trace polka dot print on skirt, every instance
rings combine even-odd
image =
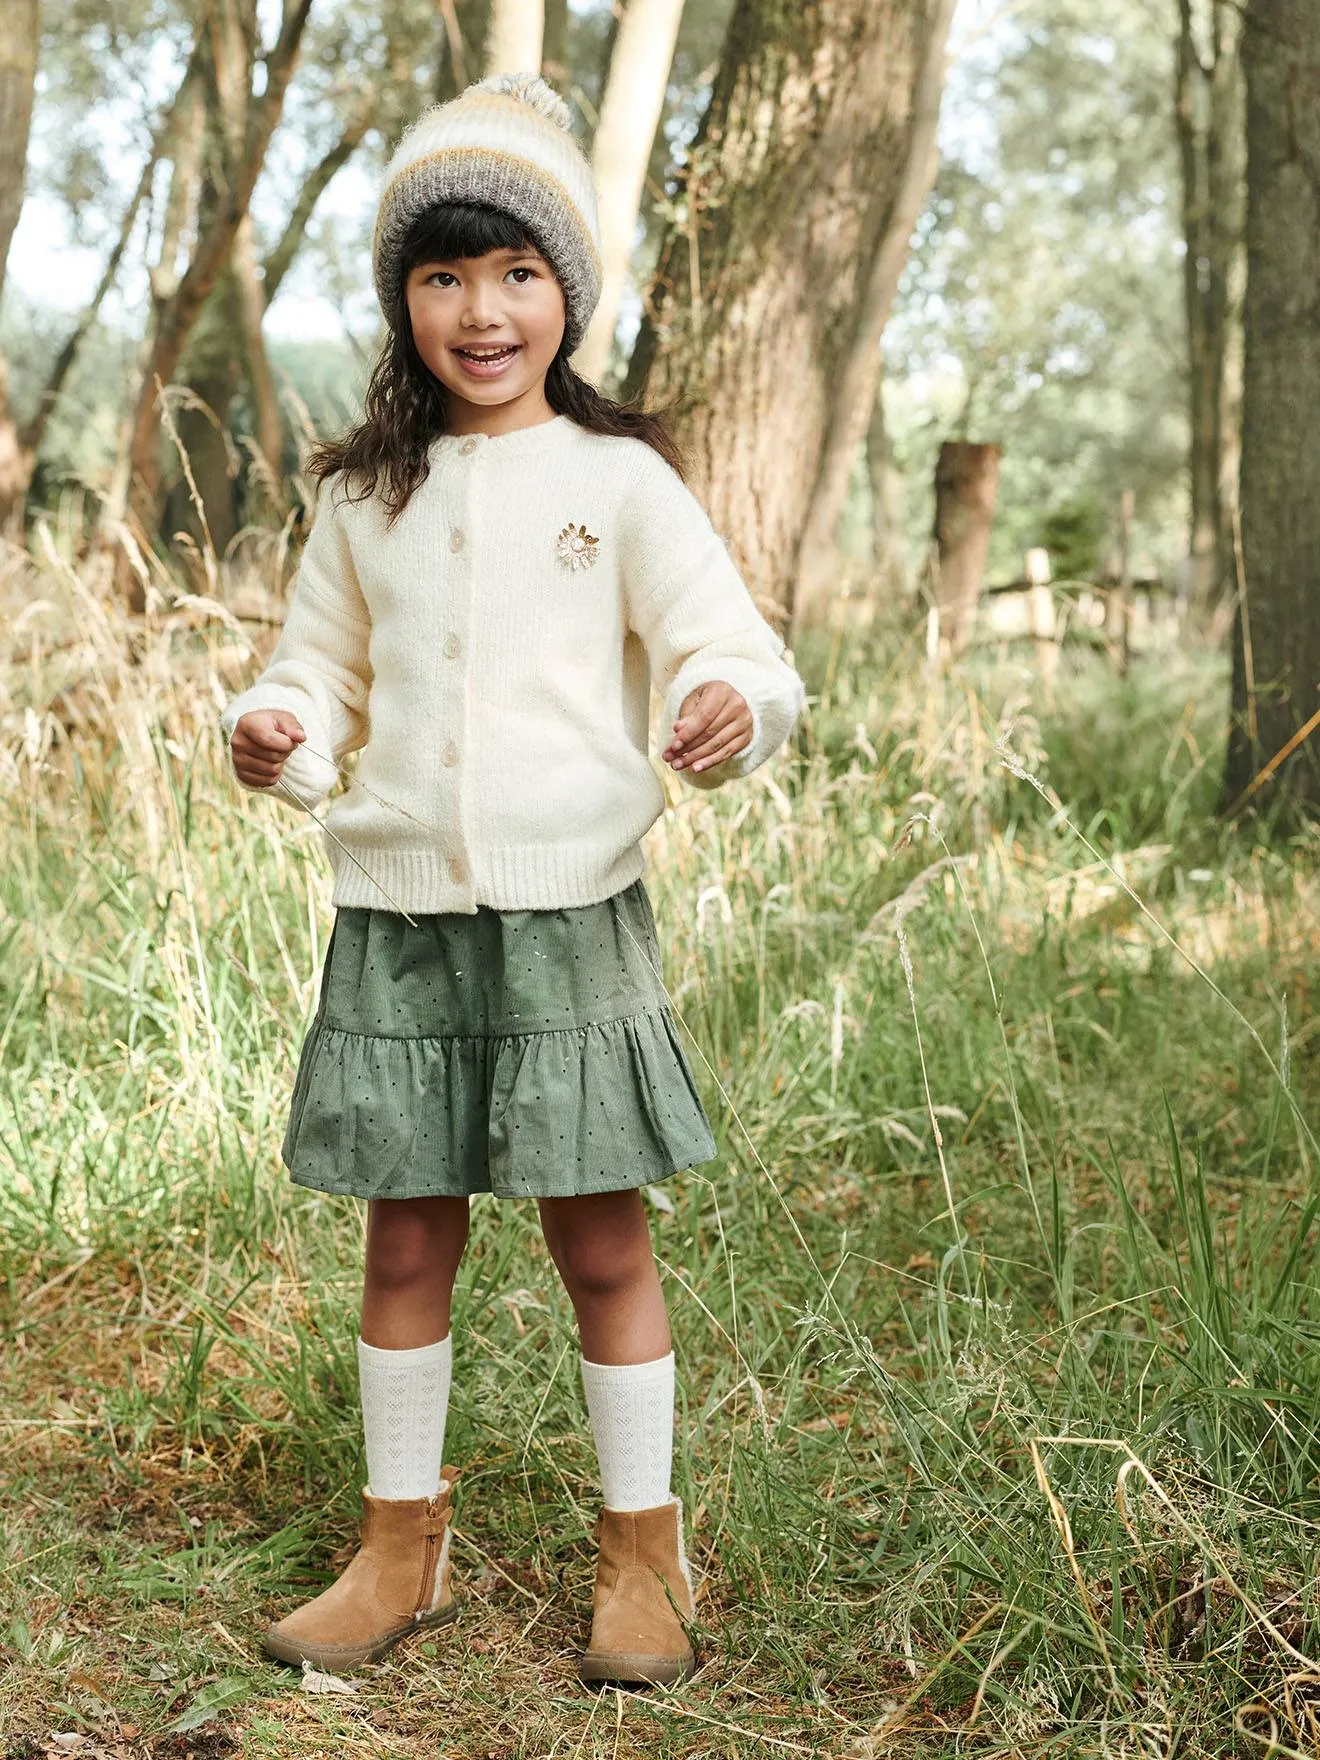
[[[281,1154],[294,1180],[308,1187],[370,1199],[493,1192],[500,1197],[570,1196],[638,1187],[714,1157],[714,1138],[658,974],[661,962],[650,899],[640,878],[612,898],[581,908],[418,915],[415,927],[389,910],[342,907],[337,911],[323,970],[318,1010],[302,1047]]]

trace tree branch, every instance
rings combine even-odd
[[[119,234],[96,289],[58,355],[31,416],[20,431],[20,445],[35,455],[43,436],[45,428],[76,357],[114,280],[132,234],[140,208],[176,120],[182,100],[198,70],[198,49],[196,41],[178,87],[155,127],[138,184],[122,221]]]
[[[265,258],[263,279],[267,306],[271,303],[300,246],[315,207],[332,178],[348,160],[361,142],[371,122],[377,98],[377,87],[371,86],[366,91],[359,107],[335,141],[302,182],[297,201],[289,216],[278,242]]]

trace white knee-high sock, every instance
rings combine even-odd
[[[604,1504],[618,1511],[652,1509],[670,1502],[675,1378],[675,1360],[672,1352],[660,1360],[634,1365],[600,1365],[581,1358],[581,1369],[589,1417],[599,1459]]]
[[[380,1349],[358,1339],[358,1360],[368,1472],[368,1492],[375,1497],[396,1500],[434,1497],[438,1493],[452,1368],[452,1334],[437,1343],[415,1349]]]

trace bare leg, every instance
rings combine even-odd
[[[439,1341],[449,1334],[452,1288],[468,1237],[469,1211],[467,1198],[434,1197],[430,1198],[371,1200],[369,1206],[361,1327],[363,1341],[380,1349],[416,1349]]]
[[[575,1309],[583,1356],[597,1364],[651,1363],[671,1352],[671,1337],[642,1194],[634,1190],[577,1197],[539,1200],[540,1217],[545,1240]]]

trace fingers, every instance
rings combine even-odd
[[[674,725],[674,733],[663,755],[668,758],[671,753],[687,750],[689,754],[699,741],[728,725],[731,717],[748,709],[745,700],[730,686],[719,680],[699,687],[685,699],[680,712],[680,718]]]
[[[266,711],[241,717],[234,730],[230,745],[234,770],[240,781],[251,787],[269,787],[278,781],[289,753],[306,739],[305,731],[292,713]]]
[[[725,708],[729,706],[729,700],[725,693],[727,687],[707,685],[699,687],[683,702],[679,721],[674,724],[674,735],[666,749],[665,756],[691,746],[710,726]]]
[[[286,712],[276,712],[263,721],[258,721],[252,731],[255,738],[269,750],[286,752],[306,738],[305,732],[296,717]]]
[[[689,767],[695,771],[704,771],[743,751],[750,741],[750,729],[746,732],[737,732],[732,734],[721,744],[714,747],[703,747],[701,756],[690,760],[678,759],[673,768]]]
[[[277,753],[287,755],[295,745],[304,742],[307,737],[300,723],[291,715],[252,714],[241,718],[235,728],[230,747],[255,756],[265,756]]]
[[[280,779],[288,754],[272,759],[264,760],[251,757],[236,757],[234,763],[235,772],[239,779],[250,786],[262,787],[271,786]]]
[[[733,687],[720,680],[698,687],[685,701],[672,739],[661,756],[677,770],[687,767],[704,770],[745,749],[755,728],[747,702]]]
[[[754,728],[750,714],[743,706],[732,710],[712,724],[695,744],[678,750],[671,760],[674,769],[689,767],[695,770],[703,770],[718,762],[743,750],[749,742]]]
[[[717,718],[694,741],[678,743],[673,763],[675,768],[695,767],[706,762],[731,739],[741,735],[739,742],[745,744],[751,730],[750,717],[738,709],[731,709],[728,713]]]

